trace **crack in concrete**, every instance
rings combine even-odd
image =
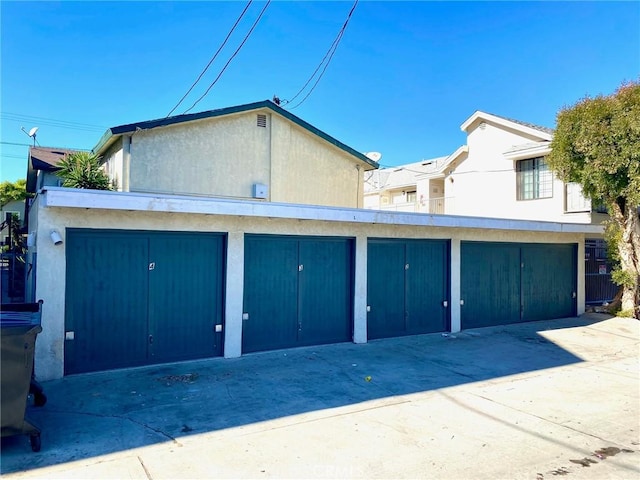
[[[137,458],[143,469],[144,470],[148,480],[153,480],[153,478],[151,474],[144,463],[141,457],[139,456],[137,456]]]
[[[467,392],[473,395],[493,403],[532,417],[537,418],[543,421],[550,423],[559,427],[568,429],[580,434],[586,435],[599,440],[605,443],[619,443],[617,442],[605,439],[597,435],[578,429],[566,424],[560,423],[556,421],[540,416],[534,413],[519,409],[519,408],[511,406],[482,395],[472,392]]]

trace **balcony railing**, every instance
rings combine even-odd
[[[409,212],[435,214],[445,214],[445,204],[451,212],[452,208],[453,197],[439,197],[437,198],[432,198],[422,202],[407,202],[384,205],[380,205],[379,209],[387,211]]]

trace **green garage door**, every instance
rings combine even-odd
[[[222,354],[222,318],[224,258],[224,235],[216,234],[67,229],[67,245],[65,370],[67,374],[217,356]]]
[[[462,242],[461,247],[461,325],[463,329],[572,316],[576,314],[576,293],[577,269],[576,264],[577,248],[576,244],[532,244],[473,242]]]
[[[250,352],[309,345],[333,343],[350,341],[352,337],[353,267],[353,240],[344,238],[290,237],[262,235],[245,235],[244,312],[242,346],[243,352]]]
[[[449,243],[444,240],[409,240],[371,239],[368,243],[368,266],[367,291],[368,317],[367,335],[369,339],[447,331],[449,327],[449,311],[447,307],[449,298]]]

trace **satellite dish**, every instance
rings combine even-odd
[[[38,127],[34,127],[29,130],[28,135],[31,137],[35,137],[36,134],[38,130]]]
[[[369,152],[365,153],[365,156],[374,162],[378,162],[382,157],[382,154],[379,152]]]

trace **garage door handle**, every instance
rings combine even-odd
[[[152,344],[153,344],[153,335],[149,335],[149,343]]]

